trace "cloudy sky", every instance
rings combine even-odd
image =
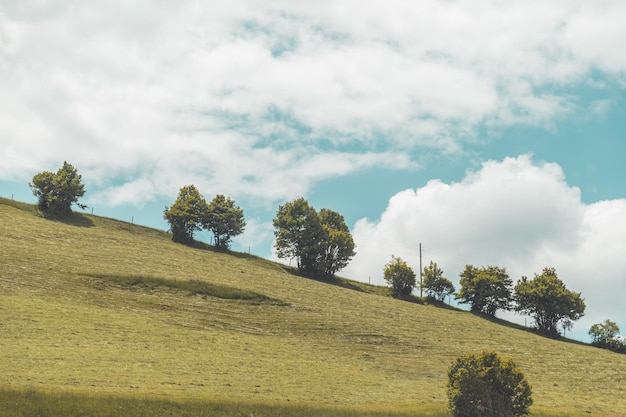
[[[84,202],[96,213],[165,229],[162,211],[184,185],[195,184],[209,201],[218,192],[232,197],[246,211],[248,229],[234,248],[273,258],[271,221],[279,204],[303,195],[318,209],[326,207],[343,213],[353,233],[359,252],[342,276],[382,284],[382,269],[393,253],[419,269],[418,243],[422,243],[424,263],[434,260],[455,283],[465,264],[505,266],[514,280],[553,265],[570,290],[581,291],[587,303],[587,314],[574,328],[576,337],[584,338],[591,324],[611,318],[626,332],[626,167],[626,3],[620,0],[527,2],[425,0],[418,2],[393,0],[366,3],[349,0],[307,2],[232,0],[228,2],[166,1],[70,1],[0,0],[0,195],[35,202],[27,184],[35,173],[71,162],[83,176],[87,191]]]

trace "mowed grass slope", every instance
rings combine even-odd
[[[399,301],[367,291],[367,286],[342,287],[296,276],[277,264],[248,255],[215,252],[202,245],[191,247],[173,243],[166,233],[97,216],[79,215],[65,222],[42,219],[31,206],[0,199],[0,387],[6,388],[195,401],[204,400],[309,404],[406,409],[416,406],[446,408],[446,371],[451,361],[461,354],[489,349],[516,360],[533,386],[534,410],[552,410],[584,415],[626,415],[626,356],[578,344],[552,340],[512,326],[507,326],[461,311]]]

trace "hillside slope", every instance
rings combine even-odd
[[[284,401],[335,404],[382,405],[445,404],[446,370],[453,358],[467,352],[492,349],[518,363],[533,386],[535,407],[582,411],[597,415],[626,415],[626,356],[582,345],[552,340],[456,310],[419,305],[295,276],[278,264],[246,255],[215,252],[203,246],[191,247],[173,243],[163,232],[95,216],[79,215],[64,223],[40,218],[31,206],[0,199],[0,387],[28,388],[176,398],[207,398],[252,401]],[[240,289],[239,295],[222,298],[188,289],[191,282],[211,283],[218,290]]]

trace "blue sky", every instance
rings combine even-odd
[[[425,261],[434,260],[455,283],[465,264],[505,266],[514,280],[553,265],[569,288],[584,294],[588,313],[573,329],[582,340],[591,324],[612,318],[626,332],[626,256],[626,201],[624,160],[626,139],[626,4],[617,0],[599,2],[567,1],[511,3],[428,0],[415,4],[394,0],[369,4],[350,0],[306,2],[237,0],[223,4],[187,2],[80,2],[65,0],[52,3],[7,1],[0,8],[0,195],[34,202],[27,184],[34,174],[44,169],[55,170],[66,160],[78,167],[88,190],[84,201],[98,214],[165,229],[162,208],[173,201],[180,187],[194,183],[208,199],[219,193],[230,195],[244,209],[248,222],[247,232],[236,240],[234,248],[274,259],[271,221],[279,204],[303,195],[317,208],[330,208],[343,213],[357,243],[357,255],[341,275],[382,284],[382,269],[393,253],[418,268],[417,247],[422,242]]]

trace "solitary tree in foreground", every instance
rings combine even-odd
[[[384,278],[390,288],[391,295],[394,297],[404,298],[409,296],[416,285],[416,275],[412,268],[403,260],[400,258],[392,255],[392,259],[385,265],[384,274]]]
[[[35,175],[29,184],[33,193],[38,199],[37,208],[45,215],[66,216],[72,213],[71,206],[75,203],[82,209],[86,208],[85,205],[77,203],[79,198],[85,194],[85,188],[81,181],[81,176],[73,166],[67,162],[64,162],[63,166],[55,173],[48,171],[44,171]]]
[[[543,269],[542,275],[535,275],[534,279],[530,280],[523,276],[515,287],[515,293],[516,311],[529,315],[534,318],[536,328],[541,332],[553,336],[559,335],[559,323],[564,329],[571,328],[573,321],[583,317],[586,306],[581,294],[568,290],[563,282],[558,278],[555,268],[549,267]]]
[[[203,227],[213,233],[215,246],[222,248],[230,248],[231,238],[244,232],[246,224],[243,211],[233,200],[223,195],[219,194],[209,203],[206,211],[206,215],[203,221]]]
[[[181,187],[177,198],[173,205],[164,209],[164,217],[170,225],[170,230],[172,233],[172,239],[176,242],[186,243],[192,241],[194,232],[201,230],[203,224],[207,213],[207,204],[204,198],[194,185]]]
[[[455,359],[448,371],[447,393],[453,417],[514,417],[527,415],[532,404],[531,389],[522,372],[511,359],[502,359],[494,352],[485,351],[479,354],[468,354]]]

